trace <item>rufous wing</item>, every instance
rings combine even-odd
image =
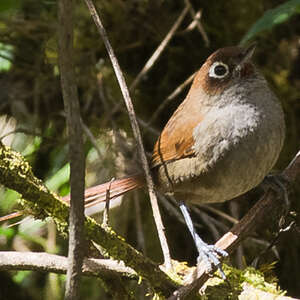
[[[178,160],[187,157],[191,157],[195,155],[193,145],[194,147],[194,142],[193,131],[196,126],[201,122],[202,118],[198,108],[196,99],[187,98],[178,108],[170,119],[163,130],[154,147],[151,163],[152,167],[155,167],[171,161]]]

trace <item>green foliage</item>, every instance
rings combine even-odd
[[[290,0],[280,5],[273,9],[267,10],[262,17],[258,19],[254,25],[253,25],[242,39],[241,44],[245,44],[248,40],[252,39],[257,35],[266,30],[271,30],[275,26],[287,21],[291,17],[296,14],[300,14],[300,0]]]
[[[0,5],[0,14],[10,12],[16,10],[20,7],[21,0],[13,0],[15,1],[7,0],[1,0]]]
[[[29,271],[19,271],[13,276],[13,280],[17,283],[21,283],[33,272]]]
[[[0,72],[3,71],[7,71],[9,70],[11,66],[12,54],[13,47],[12,46],[1,43],[0,44]]]
[[[15,230],[11,228],[6,228],[0,227],[0,235],[4,236],[9,239],[10,237],[11,239],[14,235],[14,232]]]
[[[59,190],[60,187],[69,181],[70,171],[70,166],[71,165],[67,164],[60,169],[51,177],[45,181],[45,185],[52,191],[56,191]]]

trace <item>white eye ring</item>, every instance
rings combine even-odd
[[[223,62],[218,61],[213,63],[209,70],[209,77],[218,78],[224,78],[229,73],[229,69],[228,65],[224,64]],[[216,67],[220,66],[221,66],[225,68],[225,70],[224,74],[216,74],[215,69]]]

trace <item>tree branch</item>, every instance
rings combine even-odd
[[[0,270],[30,270],[37,271],[58,273],[65,274],[68,268],[68,258],[61,256],[47,253],[27,252],[1,251],[0,254]],[[137,276],[134,270],[130,268],[125,266],[122,262],[118,262],[110,259],[99,259],[85,258],[82,265],[82,271],[83,275],[90,276],[101,277],[109,275],[116,272],[123,276]]]
[[[42,182],[33,175],[30,165],[24,159],[21,155],[0,143],[0,183],[16,191],[22,195],[23,199],[23,204],[30,213],[37,218],[43,219],[49,216],[56,222],[58,230],[64,234],[68,232],[68,224],[69,208],[66,203],[62,201],[45,187]],[[105,249],[106,254],[119,261],[124,261],[125,265],[134,269],[141,278],[148,280],[152,288],[158,293],[167,296],[171,293],[178,284],[162,271],[157,264],[145,257],[139,252],[129,245],[111,229],[102,227],[89,217],[85,217],[84,228],[86,239],[93,241],[101,246]]]
[[[277,227],[275,230],[278,231],[278,220],[282,216],[286,203],[279,198],[275,191],[269,189],[263,196],[238,223],[215,244],[216,247],[225,250],[229,253],[232,253],[241,241],[247,237],[249,233],[253,232],[257,228],[263,225],[267,228],[273,229]],[[200,266],[194,275],[197,279],[190,284],[183,287],[173,293],[169,300],[182,299],[186,299],[197,293],[198,291],[209,278],[209,275],[204,270],[206,269],[202,266]],[[296,178],[300,173],[300,150],[291,162],[281,174],[291,183],[294,182]],[[288,184],[285,183],[286,189]]]
[[[47,188],[33,175],[29,165],[20,154],[11,150],[0,143],[0,183],[19,192],[26,199],[26,206],[31,209],[30,213],[39,218],[45,218],[45,216],[50,216],[56,221],[58,228],[62,232],[67,232],[68,226],[68,208],[66,204],[59,200],[57,196],[47,190]],[[144,257],[137,251],[127,244],[111,230],[107,231],[100,226],[91,219],[86,216],[85,223],[85,230],[87,238],[102,246],[110,256],[117,260],[123,260],[125,264],[135,270],[139,276],[148,280],[155,291],[166,296],[170,295],[176,286],[176,283],[171,279],[154,263],[150,260]],[[282,210],[285,205],[283,201],[279,201],[273,191],[269,190],[253,207],[246,216],[216,243],[216,246],[226,250],[231,253],[241,240],[245,238],[249,232],[261,225],[260,220],[266,220],[268,228],[279,222],[272,222],[282,214]],[[208,278],[207,274],[202,273],[198,279],[174,292],[170,299],[177,299],[177,297],[186,298],[196,294],[199,289]],[[288,167],[284,170],[283,175],[291,182],[295,181],[296,177],[300,172],[300,150]]]
[[[145,65],[136,77],[132,83],[130,87],[130,91],[134,90],[142,79],[149,71],[165,49],[171,40],[177,30],[181,24],[190,8],[190,4],[186,2],[186,5],[168,33],[160,44],[149,59]]]
[[[68,266],[65,295],[66,300],[75,300],[80,298],[79,292],[80,288],[80,283],[81,271],[84,253],[83,233],[84,219],[84,200],[85,178],[85,162],[83,146],[82,130],[79,103],[73,63],[73,9],[72,0],[60,0],[58,3],[58,16],[59,24],[58,28],[59,46],[59,63],[64,104],[66,114],[67,126],[69,138],[70,179],[71,193],[70,202],[68,258]]]

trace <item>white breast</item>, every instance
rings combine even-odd
[[[274,165],[277,160],[282,147],[285,134],[285,129],[283,113],[280,105],[277,99],[268,87],[263,77],[251,82],[251,90],[248,85],[230,87],[221,95],[215,95],[206,101],[203,113],[205,117],[193,131],[195,157],[182,159],[168,163],[164,168],[159,168],[159,176],[163,190],[174,192],[176,197],[187,201],[200,203],[209,202],[220,202],[228,200],[248,191],[260,183]],[[172,176],[166,176],[166,172]]]
[[[256,108],[253,104],[239,104],[235,102],[222,107],[212,107],[207,111],[205,119],[194,129],[193,134],[195,143],[194,146],[194,151],[200,159],[206,162],[207,167],[211,167],[221,157],[225,155],[228,150],[241,141],[241,139],[254,132],[260,125],[262,121],[262,117]]]

